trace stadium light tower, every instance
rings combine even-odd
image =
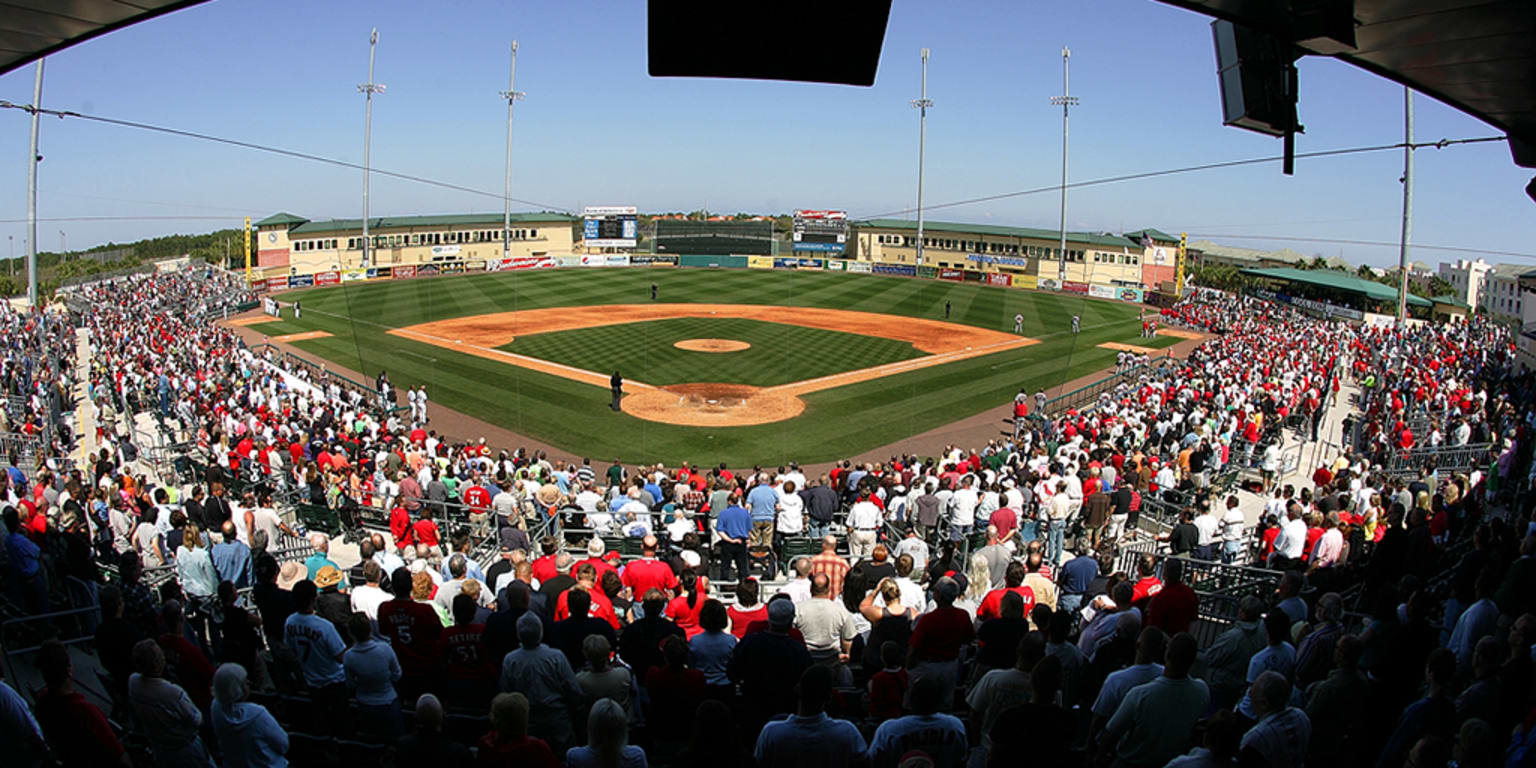
[[[370,47],[368,81],[357,86],[358,92],[365,95],[365,135],[364,158],[362,245],[361,267],[366,268],[369,263],[371,248],[369,233],[369,190],[370,182],[371,114],[372,98],[375,93],[383,95],[386,91],[386,85],[374,83],[374,72],[375,52],[378,39],[377,28],[373,28],[370,37]]]
[[[36,259],[38,251],[37,226],[37,179],[38,165],[41,159],[38,148],[40,126],[39,121],[45,59],[40,58],[37,64],[31,113],[30,136],[30,149],[28,167],[28,226],[26,262],[28,306],[35,308],[38,303],[37,268]]]
[[[1399,280],[1396,319],[1400,327],[1405,322],[1408,290],[1408,266],[1412,229],[1414,150],[1414,119],[1412,90],[1404,85],[1404,115],[1405,125],[1403,185],[1403,196],[1399,264]]]
[[[518,43],[515,39],[511,44],[511,59],[508,90],[500,92],[501,98],[505,99],[507,104],[507,127],[506,136],[503,240],[503,251],[502,258],[510,258],[511,169],[512,134],[513,130],[514,102],[525,98],[525,94],[515,90],[515,72]]]
[[[1059,283],[1065,283],[1067,257],[1065,223],[1065,210],[1067,194],[1068,147],[1068,118],[1070,107],[1079,105],[1079,99],[1069,95],[1068,74],[1070,49],[1064,46],[1062,50],[1063,62],[1063,96],[1051,97],[1050,104],[1062,106],[1063,112],[1063,131],[1062,174],[1060,204],[1060,246],[1058,254],[1059,262],[1058,279]]]
[[[924,228],[923,205],[923,191],[925,156],[926,111],[934,106],[934,102],[926,96],[926,75],[930,49],[925,47],[920,50],[921,62],[921,87],[920,98],[910,102],[912,107],[919,109],[920,115],[920,129],[917,200],[916,264],[923,265],[923,232]]]

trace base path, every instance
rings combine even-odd
[[[607,389],[608,375],[497,349],[522,335],[678,318],[740,318],[907,341],[927,356],[762,389],[741,385],[696,383],[658,387],[628,379],[622,409],[636,418],[685,426],[748,426],[793,418],[805,410],[800,395],[1040,343],[1038,339],[949,322],[857,311],[768,305],[688,304],[639,304],[535,309],[447,319],[389,330],[392,335],[519,366]],[[699,339],[679,342],[678,346],[695,343],[746,345],[727,339]]]

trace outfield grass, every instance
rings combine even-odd
[[[1010,400],[1023,387],[1031,392],[1056,386],[1112,364],[1115,352],[1094,346],[1111,340],[1162,348],[1178,342],[1173,338],[1141,339],[1136,305],[975,284],[851,274],[782,271],[616,268],[495,273],[335,286],[287,294],[283,300],[302,299],[305,317],[252,326],[271,335],[323,329],[334,336],[298,342],[294,345],[371,377],[386,368],[397,388],[425,384],[435,403],[599,460],[727,462],[735,466],[796,460],[812,463],[851,455],[959,420]],[[690,428],[653,423],[608,410],[607,390],[384,333],[387,329],[447,318],[533,308],[649,302],[649,284],[659,283],[662,301],[824,307],[943,319],[946,300],[951,306],[951,321],[1011,332],[1015,313],[1024,315],[1025,334],[1043,340],[1040,344],[805,395],[806,411],[797,419],[752,427]],[[1071,315],[1081,315],[1082,333],[1070,333]],[[730,337],[729,332],[698,331],[697,336]],[[757,383],[769,382],[771,365]]]
[[[911,343],[884,338],[740,318],[680,318],[537,334],[519,338],[499,349],[599,372],[621,370],[625,377],[658,386],[692,382],[704,382],[774,386],[924,356]],[[724,354],[676,349],[675,342],[700,338],[723,338],[750,343],[749,349]]]

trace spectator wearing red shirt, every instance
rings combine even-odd
[[[102,712],[73,688],[71,663],[67,648],[57,641],[48,641],[38,653],[38,663],[46,688],[38,695],[35,706],[35,715],[44,737],[55,758],[66,768],[105,766],[119,764],[125,751]]]
[[[684,630],[689,640],[703,631],[699,621],[699,616],[706,597],[708,580],[695,574],[691,569],[685,569],[678,581],[683,593],[672,599],[666,607],[665,614]]]
[[[590,599],[588,617],[604,619],[615,631],[619,629],[621,625],[612,603],[604,592],[596,587],[596,569],[589,564],[584,563],[575,569],[577,582],[571,589],[561,591],[556,600],[554,616],[555,621],[562,621],[570,617],[569,595],[572,589],[577,589],[587,593]]]
[[[207,711],[212,702],[212,679],[215,668],[199,648],[188,640],[183,632],[185,615],[180,602],[176,600],[166,600],[161,607],[161,623],[166,632],[156,639],[165,657],[165,667],[168,675],[173,675],[199,709]]]
[[[914,684],[926,677],[935,677],[941,682],[944,692],[941,701],[951,700],[958,675],[958,657],[960,648],[975,639],[973,623],[969,613],[952,605],[960,592],[958,583],[952,578],[942,577],[934,587],[934,597],[937,607],[919,619],[910,637],[908,660],[910,682]]]
[[[433,514],[431,507],[423,506],[420,511],[420,518],[412,525],[411,536],[415,544],[424,545],[435,550],[440,548],[439,530],[437,524],[432,520]]]
[[[540,542],[540,549],[542,556],[532,561],[532,577],[541,584],[545,583],[559,575],[559,571],[555,563],[558,552],[558,544],[554,538],[546,535]]]
[[[618,570],[604,558],[606,551],[606,546],[600,537],[594,536],[589,540],[587,548],[588,557],[578,562],[571,568],[569,575],[579,579],[577,573],[581,566],[589,564],[596,570],[596,580],[600,583],[604,573],[611,571],[617,574]]]
[[[909,676],[904,664],[902,648],[894,641],[885,641],[880,650],[883,669],[872,676],[868,684],[868,713],[870,718],[881,721],[902,716],[903,701],[909,686]]]
[[[767,606],[760,602],[760,587],[756,578],[743,578],[736,586],[736,604],[726,607],[731,626],[731,632],[739,640],[745,636],[750,625],[761,621],[766,627],[767,615]]]
[[[690,647],[685,640],[670,634],[661,641],[661,654],[665,664],[651,667],[645,674],[645,689],[649,695],[647,718],[649,722],[662,722],[669,718],[679,718],[681,722],[691,722],[695,712],[707,693],[707,688],[703,671],[686,667]]]
[[[408,569],[399,568],[391,576],[392,590],[395,598],[379,605],[377,616],[378,633],[389,640],[402,669],[402,689],[417,690],[437,669],[437,649],[443,626],[435,609],[412,598],[413,577]]]
[[[1028,615],[1032,610],[1036,600],[1034,590],[1022,584],[1027,573],[1023,563],[1016,561],[1008,562],[1005,574],[1005,588],[991,590],[983,599],[976,613],[976,620],[980,622],[1001,617],[1001,605],[1003,597],[1010,592],[1020,595],[1024,603],[1023,615]]]
[[[398,550],[404,550],[412,545],[412,524],[409,513],[403,506],[397,506],[390,512],[389,525],[391,535]]]
[[[484,624],[473,622],[478,608],[475,598],[461,592],[454,597],[452,607],[455,624],[442,629],[437,642],[436,656],[440,663],[445,696],[450,702],[465,705],[478,705],[493,693],[499,667],[492,659],[484,641]]]
[[[1170,558],[1164,563],[1162,588],[1153,595],[1148,604],[1147,626],[1158,627],[1170,636],[1187,631],[1197,615],[1198,599],[1193,589],[1181,580],[1185,562],[1179,558]]]
[[[627,564],[621,573],[621,582],[631,589],[633,595],[646,595],[653,587],[669,595],[675,592],[679,584],[677,577],[667,564],[656,559],[657,539],[650,534],[642,540],[642,559]]]
[[[1324,533],[1322,526],[1323,515],[1318,512],[1314,512],[1307,516],[1306,538],[1302,556],[1302,562],[1308,562],[1317,543]]]
[[[1133,586],[1132,604],[1139,608],[1145,609],[1148,601],[1162,589],[1162,581],[1156,577],[1156,559],[1150,554],[1145,554],[1138,560],[1137,567],[1138,579]]]
[[[523,693],[503,693],[496,696],[492,702],[490,714],[492,729],[479,739],[476,765],[489,768],[495,766],[518,766],[522,768],[559,768],[561,763],[545,740],[528,735],[529,703]],[[440,720],[442,716],[440,710],[435,710],[435,717]]]

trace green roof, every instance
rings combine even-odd
[[[1154,228],[1147,228],[1131,232],[1127,232],[1125,236],[1139,243],[1143,234],[1148,235],[1154,242],[1161,242],[1178,243],[1180,239],[1179,237],[1166,233]]]
[[[309,220],[284,212],[279,212],[254,223],[254,225],[259,227],[266,226],[276,226],[292,224],[303,224]]]
[[[993,225],[930,221],[924,220],[924,232],[941,232],[966,235],[986,235],[1035,239],[1049,241],[1060,241],[1060,230],[1053,230]],[[1103,247],[1122,248],[1139,247],[1139,240],[1133,241],[1125,237],[1085,233],[1066,232],[1067,242]],[[888,219],[873,219],[857,222],[857,226],[891,229],[916,230],[916,220]]]
[[[1473,308],[1455,295],[1448,294],[1434,297],[1429,301],[1439,304],[1444,304],[1454,306],[1469,311]]]
[[[375,230],[462,225],[499,226],[503,221],[503,213],[481,213],[477,214],[461,214],[376,217],[369,220],[370,230]],[[363,221],[359,218],[307,222],[293,229],[292,234],[306,234],[361,230]],[[559,213],[515,213],[510,216],[513,223],[529,224],[533,223],[568,224],[577,221],[576,217]]]
[[[1333,270],[1304,270],[1288,267],[1244,268],[1241,273],[1267,278],[1309,284],[1345,292],[1361,294],[1371,299],[1381,301],[1395,301],[1398,296],[1398,291],[1387,285],[1346,273]],[[1429,300],[1410,294],[1407,298],[1410,305],[1425,307],[1432,306]]]

